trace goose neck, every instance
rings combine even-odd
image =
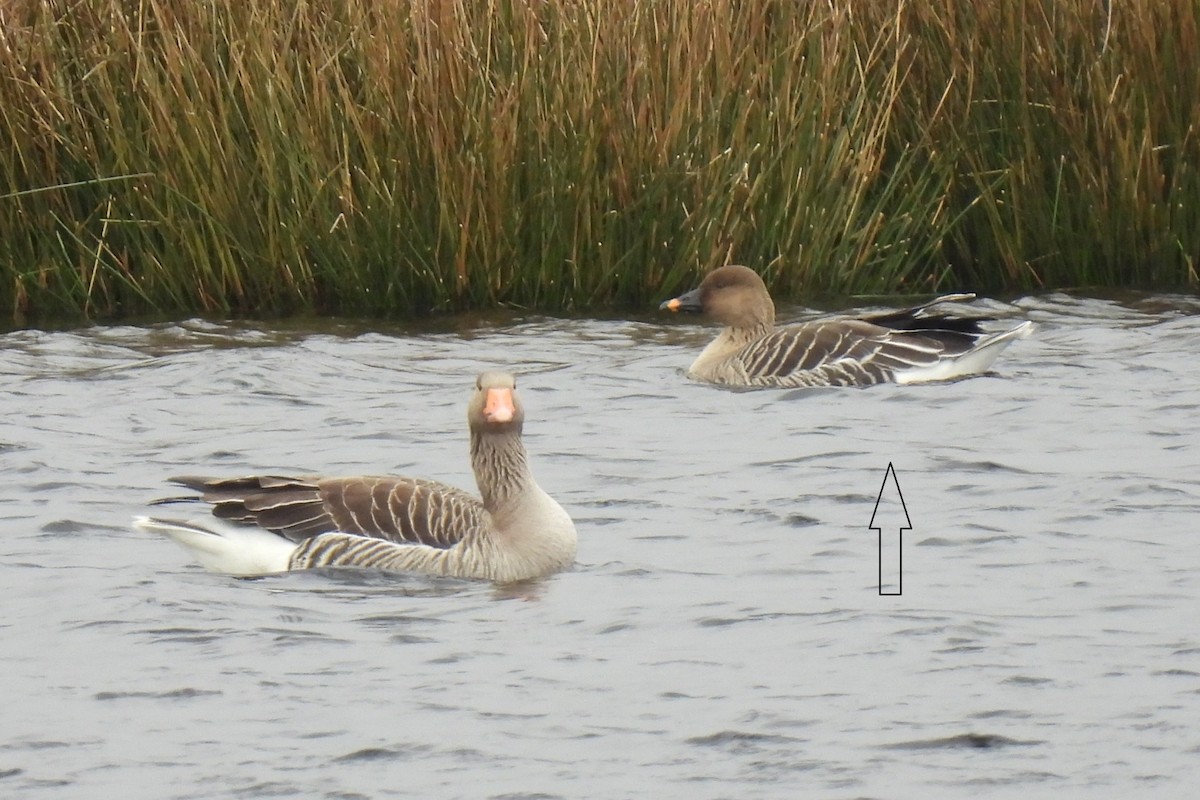
[[[503,509],[515,501],[523,492],[531,480],[525,451],[518,433],[481,433],[472,431],[471,440],[471,457],[473,469],[483,504],[490,512]]]
[[[740,347],[751,342],[756,341],[770,334],[774,328],[773,319],[768,319],[754,324],[742,326],[729,326],[722,331],[722,335],[730,346]]]

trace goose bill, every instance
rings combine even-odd
[[[512,390],[508,388],[489,388],[487,392],[486,401],[483,413],[487,421],[495,423],[505,423],[511,421],[515,414],[515,407]]]
[[[664,302],[660,306],[660,310],[669,310],[673,312],[684,311],[682,312],[698,313],[702,311],[702,306],[700,300],[698,289],[694,289],[682,295]]]

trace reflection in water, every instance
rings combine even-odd
[[[800,784],[821,795],[1076,793],[1100,787],[1179,795],[1194,756],[1200,645],[1193,618],[1200,589],[1200,551],[1192,544],[1200,458],[1193,443],[1200,375],[1191,368],[1200,318],[1194,297],[1136,296],[1116,301],[1053,295],[992,308],[1003,318],[1036,320],[1036,335],[1009,348],[991,376],[945,385],[841,390],[735,392],[688,382],[682,373],[712,331],[688,321],[439,320],[437,330],[338,322],[209,323],[6,334],[0,352],[0,462],[7,484],[2,588],[9,706],[0,742],[0,784],[13,796],[128,794],[133,785],[155,786],[154,797],[462,795],[465,780],[488,796],[785,796]],[[515,588],[374,573],[322,572],[239,581],[201,572],[177,547],[129,528],[171,474],[286,471],[427,474],[471,487],[462,409],[477,371],[499,367],[519,372],[534,474],[575,517],[581,539],[574,571]],[[904,595],[880,598],[875,533],[867,528],[886,464],[894,462],[913,527],[904,538]]]

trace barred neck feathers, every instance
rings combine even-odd
[[[468,407],[468,421],[471,434],[471,460],[483,504],[490,513],[504,510],[514,502],[532,481],[521,437],[525,412],[516,394],[515,378],[505,373],[482,373],[477,382],[477,389]]]
[[[497,512],[509,506],[526,488],[531,480],[526,453],[518,431],[500,432],[472,430],[470,448],[472,465],[483,505],[490,512]]]

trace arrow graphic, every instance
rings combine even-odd
[[[911,530],[911,524],[892,462],[889,462],[870,523],[869,528],[878,532],[879,548],[879,595],[902,595],[902,535],[904,530]],[[895,537],[891,536],[892,531],[896,531]],[[889,535],[885,538],[885,528]],[[892,488],[889,492],[889,481]]]

